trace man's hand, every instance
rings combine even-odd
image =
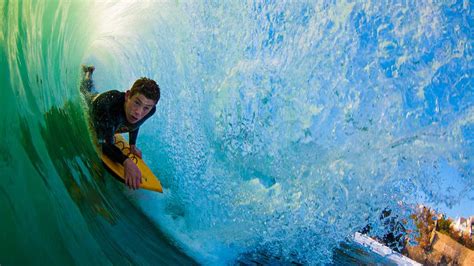
[[[123,165],[124,165],[125,182],[130,188],[134,189],[138,189],[141,183],[141,172],[137,166],[132,160],[128,158],[124,161]]]
[[[142,158],[142,153],[135,145],[131,145],[130,148],[131,153],[135,155],[140,158]]]

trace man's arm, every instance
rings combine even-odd
[[[114,95],[109,94],[105,96],[100,94],[93,103],[93,109],[94,125],[98,138],[103,141],[101,143],[102,152],[114,161],[124,165],[124,176],[125,182],[131,189],[138,189],[141,182],[141,172],[135,163],[129,158],[121,152],[119,148],[114,145],[114,137],[116,121],[114,116],[118,112],[114,112],[110,109],[113,104],[109,104],[110,101],[114,101]]]
[[[128,159],[128,156],[124,155],[120,149],[116,146],[115,145],[108,142],[103,142],[101,146],[102,148],[102,152],[107,156],[113,161],[118,163],[123,164],[126,159]]]
[[[118,100],[114,93],[109,92],[101,94],[93,101],[93,121],[95,130],[100,143],[103,154],[107,155],[112,161],[122,164],[128,157],[122,153],[120,149],[114,145],[114,140],[115,128],[117,123],[116,118],[117,112],[113,108]]]
[[[130,148],[131,153],[139,157],[140,158],[142,158],[142,153],[136,146],[136,141],[138,134],[139,128],[137,128],[133,131],[129,132]]]
[[[138,167],[130,158],[123,154],[119,148],[113,144],[113,136],[110,140],[110,138],[103,143],[102,146],[103,153],[111,158],[112,160],[121,164],[124,166],[124,177],[126,185],[133,189],[138,189],[141,183],[141,172]]]
[[[136,145],[137,135],[138,137],[139,128],[137,128],[133,131],[129,132],[129,144],[132,145]]]
[[[136,146],[136,142],[138,135],[139,129],[141,124],[143,123],[149,118],[156,112],[156,106],[153,106],[152,110],[140,121],[138,127],[134,130],[129,132],[129,140],[131,152],[132,153],[140,158],[142,158],[142,153]]]

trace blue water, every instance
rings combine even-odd
[[[424,2],[402,1],[379,2],[305,1],[228,1],[142,1],[136,2],[4,1],[0,5],[2,15],[0,44],[3,108],[1,133],[12,144],[0,146],[2,177],[0,197],[5,226],[16,228],[4,234],[15,241],[1,253],[0,260],[19,262],[21,251],[41,245],[44,234],[17,234],[36,224],[39,232],[54,214],[62,218],[52,225],[56,238],[45,243],[62,243],[77,263],[90,262],[90,254],[108,254],[104,260],[117,263],[121,253],[103,243],[125,243],[128,236],[153,240],[152,231],[134,232],[132,215],[142,227],[150,221],[163,236],[157,237],[175,248],[176,256],[187,256],[202,264],[232,264],[253,254],[262,254],[283,260],[310,264],[331,263],[335,249],[368,223],[377,224],[380,211],[388,207],[401,217],[408,216],[410,204],[422,203],[449,210],[463,200],[465,213],[474,214],[474,171],[473,4],[469,1]],[[92,142],[87,142],[86,117],[79,107],[70,106],[81,102],[78,87],[82,63],[95,65],[94,79],[99,92],[111,89],[127,90],[138,77],[147,76],[156,80],[163,90],[156,114],[141,128],[138,143],[147,162],[158,175],[164,187],[163,195],[145,191],[132,192],[111,181],[97,181],[95,173]],[[111,236],[100,235],[102,228],[115,228],[88,214],[91,194],[105,202],[101,208],[116,215],[126,231],[122,241],[119,231],[109,230]],[[152,264],[145,254],[135,258],[132,251],[125,261]],[[38,205],[42,213],[24,220],[22,215]],[[117,211],[111,198],[119,198],[131,203]],[[83,226],[65,231],[63,225],[79,219]],[[67,150],[69,157],[50,147],[54,144]],[[46,252],[52,257],[63,251],[60,247]],[[18,203],[30,192],[27,203]],[[126,211],[132,205],[138,213]],[[103,182],[113,187],[103,190]],[[14,173],[22,178],[10,179]],[[74,189],[67,185],[74,180]],[[42,189],[21,189],[30,186]]]

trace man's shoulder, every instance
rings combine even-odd
[[[124,96],[125,94],[125,92],[123,92],[116,90],[110,90],[99,94],[98,97],[117,97]]]
[[[111,90],[99,94],[94,100],[94,102],[98,103],[102,103],[106,102],[113,103],[119,101],[124,101],[125,97],[125,93],[117,90]]]
[[[104,115],[104,112],[107,113],[111,112],[114,113],[123,108],[123,104],[125,100],[125,93],[117,90],[110,90],[112,91],[107,91],[100,94],[93,100],[92,106],[92,110],[94,114],[99,115]]]

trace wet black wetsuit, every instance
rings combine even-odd
[[[136,123],[132,124],[128,122],[126,118],[124,105],[125,103],[125,93],[115,90],[108,91],[100,94],[94,93],[93,84],[91,80],[84,80],[81,85],[81,91],[84,95],[88,103],[93,126],[102,149],[102,152],[114,161],[122,164],[128,157],[123,154],[114,144],[114,134],[129,132],[129,145],[135,145],[137,139],[139,128],[145,121],[155,113],[156,107],[154,106],[150,112],[143,118]]]

